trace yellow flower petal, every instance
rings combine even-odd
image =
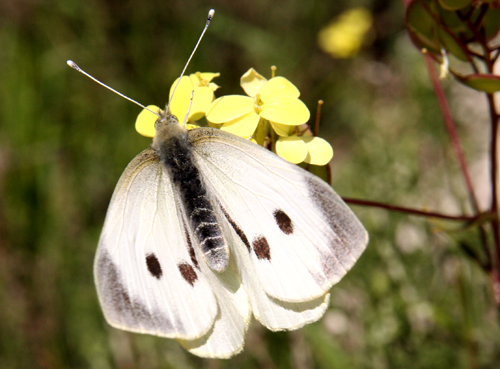
[[[303,137],[302,138],[306,145],[308,152],[308,154],[304,160],[307,163],[315,165],[325,165],[329,163],[333,156],[333,150],[330,144],[325,140],[319,137]]]
[[[270,122],[273,129],[278,135],[282,137],[286,137],[290,136],[295,128],[294,127],[296,126],[286,125],[274,122],[270,121],[272,122]]]
[[[248,138],[253,135],[258,125],[260,118],[255,112],[251,112],[230,122],[228,122],[222,125],[221,130],[229,132],[244,138]]]
[[[254,98],[259,91],[266,83],[267,79],[258,73],[257,73],[255,69],[251,68],[241,77],[240,82],[241,87],[242,87],[247,95]]]
[[[278,123],[288,125],[298,125],[306,123],[310,117],[310,112],[304,103],[297,98],[289,97],[278,97],[276,98],[266,99],[263,105],[261,106],[262,110],[260,116],[268,120]]]
[[[149,110],[143,109],[136,119],[135,126],[136,131],[140,134],[146,137],[154,137],[156,133],[155,128],[155,123],[158,118],[158,116],[150,112]],[[153,111],[160,111],[159,107],[154,105],[150,105],[146,107]]]
[[[189,115],[189,119],[195,121],[201,119],[205,114],[214,99],[214,91],[207,87],[201,87],[199,88],[195,88],[193,98],[193,102],[190,111]]]
[[[206,113],[207,120],[213,123],[224,123],[232,121],[249,113],[254,111],[254,99],[246,96],[238,95],[227,95],[213,101]]]
[[[306,157],[308,153],[306,145],[304,141],[300,137],[294,136],[288,137],[280,137],[276,143],[276,152],[279,156],[292,163],[297,164],[303,161]]]
[[[170,104],[170,112],[177,117],[180,123],[182,123],[189,108],[189,113],[188,120],[193,120],[195,121],[201,119],[210,105],[214,98],[213,90],[209,87],[198,87],[198,85],[192,83],[198,81],[196,75],[191,75],[195,78],[184,76],[182,77],[180,82],[175,91],[175,94]],[[170,92],[170,97],[177,82],[177,79],[172,86]],[[191,104],[191,93],[193,93],[193,99]]]
[[[277,96],[285,96],[295,98],[299,98],[300,94],[299,90],[289,81],[283,77],[274,77],[265,84],[259,91],[260,96],[263,101],[266,102],[266,99]]]
[[[216,91],[219,88],[221,87],[216,84],[212,82],[210,82],[208,86],[212,91]]]
[[[179,122],[183,123],[185,117],[190,103],[191,97],[191,92],[194,91],[194,86],[189,76],[183,76],[180,81],[178,85],[177,84],[178,79],[172,84],[169,95],[171,99],[169,107],[171,113],[176,116]],[[175,93],[172,99],[172,94],[174,91],[175,87]],[[193,102],[195,97],[193,93]]]
[[[202,72],[204,73],[198,72],[195,73],[190,75],[191,80],[192,80],[195,87],[202,87],[200,86],[206,87],[210,85],[210,84],[214,85],[215,89],[212,90],[215,91],[215,90],[220,87],[218,86],[214,83],[210,83],[213,79],[220,76],[220,73]]]

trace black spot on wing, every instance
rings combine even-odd
[[[109,254],[105,251],[100,252],[96,265],[97,279],[97,286],[99,294],[99,298],[107,319],[112,325],[131,328],[137,330],[143,330],[167,332],[173,331],[174,325],[170,319],[152,307],[147,307],[136,298],[131,296],[126,285],[125,285],[121,274],[117,267],[113,262]],[[175,325],[180,327],[181,323],[176,321]]]
[[[195,266],[195,267],[199,269],[199,265],[197,260],[196,257],[194,249],[192,245],[192,242],[187,229],[186,225],[184,224],[185,235],[188,245],[188,250],[190,257],[191,260]]]
[[[251,247],[247,237],[246,236],[239,226],[235,223],[226,211],[221,205],[220,207],[226,218],[239,237],[245,245],[247,248],[250,253],[251,251]]]
[[[190,265],[186,263],[180,263],[182,264],[178,264],[178,268],[183,278],[192,286],[194,286],[195,281],[198,279],[197,275],[193,267]]]
[[[278,226],[281,230],[281,231],[287,235],[292,234],[293,232],[293,224],[290,218],[283,210],[279,209],[278,209],[273,212],[273,215]]]
[[[264,236],[260,236],[252,241],[253,249],[258,259],[263,259],[270,260],[271,258],[270,252],[270,248],[266,238]]]
[[[155,255],[155,254],[151,253],[151,254],[146,255],[146,264],[148,269],[152,276],[153,276],[159,280],[162,276],[162,269],[158,259]]]

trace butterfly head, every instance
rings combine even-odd
[[[167,109],[165,110],[159,110],[158,112],[159,116],[156,120],[155,125],[155,129],[156,133],[153,140],[153,147],[160,147],[161,143],[170,138],[179,136],[187,133],[187,130],[179,124],[178,118]]]

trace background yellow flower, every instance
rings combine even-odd
[[[365,8],[355,8],[342,13],[337,19],[321,30],[318,36],[318,43],[322,49],[334,57],[343,58],[347,58],[352,57],[358,53],[365,39],[365,35],[371,27],[373,22],[371,12]]]

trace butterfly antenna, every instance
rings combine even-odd
[[[205,26],[192,52],[187,62],[184,67],[178,80],[172,92],[172,94],[167,104],[165,111],[168,112],[170,104],[174,95],[175,91],[179,84],[182,77],[183,77],[186,70],[190,62],[200,43],[203,37],[209,26],[214,15],[215,11],[214,9],[210,9]]]
[[[67,60],[67,64],[72,68],[83,74],[97,83],[111,91],[122,97],[151,112],[159,117],[158,113],[148,108],[136,101],[128,97],[114,89],[105,84],[98,80],[97,79],[81,69],[78,65],[71,60]]]
[[[190,111],[193,101],[194,94],[194,90],[191,90],[190,102],[189,103],[188,109],[185,115],[182,126],[185,127],[186,123],[188,120],[189,115]]]

